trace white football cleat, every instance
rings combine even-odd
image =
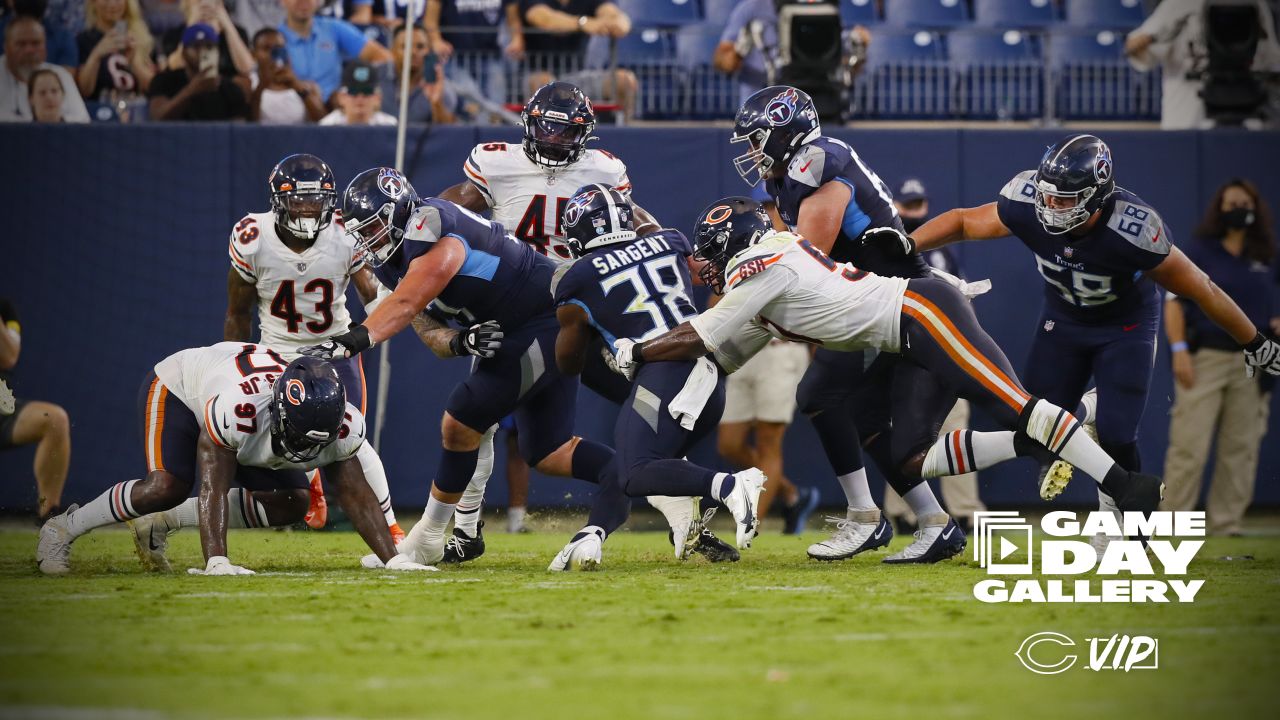
[[[965,533],[951,517],[945,513],[935,513],[919,519],[919,528],[914,534],[914,541],[902,550],[885,558],[882,562],[889,564],[933,564],[953,557],[964,551],[967,541]]]
[[[583,536],[567,544],[557,555],[548,567],[548,571],[565,571],[569,570],[592,571],[599,569],[602,561],[602,542],[600,536],[595,532],[587,531]]]
[[[1044,500],[1051,500],[1058,497],[1072,479],[1075,467],[1063,460],[1059,459],[1052,463],[1044,474],[1040,478],[1039,495]],[[1096,428],[1097,408],[1097,392],[1094,388],[1087,391],[1082,397],[1080,403],[1085,409],[1084,417],[1077,418],[1088,436],[1098,443],[1098,436]]]
[[[750,549],[753,538],[758,534],[758,501],[768,477],[759,469],[753,467],[733,474],[735,485],[729,496],[722,501],[734,517],[736,529],[736,544],[739,549]]]
[[[38,566],[42,573],[50,575],[62,575],[70,572],[69,555],[73,539],[68,526],[68,518],[71,513],[78,509],[78,505],[73,504],[62,514],[51,518],[45,522],[40,531],[36,555]]]
[[[697,517],[700,502],[700,498],[680,499],[686,503],[687,511],[683,506],[678,512],[672,513],[675,517],[668,517],[671,527],[675,559],[684,560],[690,557],[697,543],[704,521]],[[715,513],[714,508],[708,512]]]
[[[166,512],[160,512],[130,520],[126,523],[132,534],[137,554],[146,569],[165,573],[172,572],[172,567],[166,555],[168,536],[174,533],[177,529],[171,529]]]
[[[424,565],[435,566],[443,559],[445,552],[446,538],[444,532],[433,533],[428,530],[415,534],[412,530],[404,541],[397,547],[398,552],[410,556],[416,562]],[[423,525],[420,521],[417,525]]]
[[[858,511],[849,509],[845,518],[828,517],[827,521],[836,523],[836,533],[830,538],[809,546],[807,553],[810,558],[826,561],[844,560],[863,552],[887,546],[894,536],[892,527],[879,509]]]

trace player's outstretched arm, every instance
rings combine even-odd
[[[228,513],[226,497],[236,473],[238,462],[235,451],[215,445],[208,432],[201,433],[197,448],[197,476],[199,484],[198,503],[198,512],[201,542],[207,569],[192,574],[252,574],[251,572],[230,564],[227,558],[227,535]]]
[[[636,344],[633,349],[632,356],[637,365],[641,362],[672,361],[695,359],[706,355],[709,351],[700,335],[690,322],[686,322],[654,339]]]
[[[797,233],[825,253],[830,253],[840,232],[845,211],[852,197],[852,189],[840,181],[832,181],[826,183],[817,191],[802,201],[798,213],[796,229]]]
[[[230,269],[228,273],[227,287],[228,305],[224,322],[224,340],[246,342],[251,341],[253,308],[257,300],[257,290],[255,286],[245,281],[235,269]]]
[[[325,467],[325,476],[336,485],[336,497],[341,506],[351,520],[354,527],[371,550],[385,563],[397,554],[385,518],[374,493],[365,479],[359,462],[354,456]]]
[[[581,373],[585,364],[587,350],[592,331],[585,311],[579,305],[565,304],[557,308],[557,318],[560,324],[560,330],[557,336],[555,352],[557,366],[561,373],[570,376],[575,376]]]
[[[1000,220],[996,203],[992,202],[978,207],[952,209],[928,221],[911,235],[915,243],[917,252],[925,252],[955,242],[965,240],[981,240],[999,238],[1011,235],[1010,231]]]
[[[453,203],[473,212],[480,213],[489,209],[489,205],[481,192],[470,182],[464,181],[441,192],[437,197]]]
[[[370,341],[374,344],[388,339],[408,326],[413,318],[424,310],[430,302],[440,295],[460,269],[465,259],[466,253],[461,241],[454,237],[444,236],[431,249],[411,262],[405,275],[393,293],[382,302],[366,320],[364,325],[368,330]]]

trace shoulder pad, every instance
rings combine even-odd
[[[228,253],[233,268],[247,281],[251,283],[256,283],[256,272],[254,258],[260,245],[260,239],[263,229],[260,224],[261,220],[259,216],[250,214],[238,221],[231,231],[229,242]]]
[[[787,174],[789,178],[808,186],[816,188],[822,185],[823,172],[827,161],[827,152],[815,143],[811,143],[802,147],[791,160],[788,166]]]
[[[440,209],[430,204],[424,204],[414,211],[410,217],[404,235],[404,240],[431,243],[437,242],[443,233],[442,228],[442,217]]]
[[[567,301],[571,298],[563,296],[572,292],[572,283],[565,283],[562,294],[561,289],[562,283],[566,278],[571,270],[578,264],[578,259],[558,265],[554,271],[550,286],[550,291],[553,298],[558,303],[562,303]]]
[[[1149,207],[1125,200],[1116,200],[1106,226],[1141,250],[1159,255],[1168,255],[1171,250],[1172,242],[1159,215]]]
[[[1000,192],[1001,196],[1014,201],[1030,203],[1034,203],[1036,194],[1034,182],[1035,170],[1028,170],[1020,173],[1007,182]]]

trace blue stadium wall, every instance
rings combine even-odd
[[[23,320],[23,354],[15,375],[19,396],[52,400],[67,408],[73,421],[73,460],[65,500],[83,502],[118,480],[139,477],[144,467],[136,405],[137,386],[155,362],[176,350],[220,341],[225,302],[226,238],[233,223],[246,212],[267,210],[265,177],[280,156],[305,150],[329,160],[342,183],[364,167],[394,162],[394,129],[307,129],[193,124],[184,126],[5,127],[0,133],[5,213],[0,294],[15,301]],[[1178,243],[1185,243],[1213,189],[1230,177],[1253,178],[1275,206],[1280,195],[1280,135],[1255,133],[1108,131],[1120,181],[1159,209]],[[850,142],[890,184],[915,174],[928,183],[934,210],[990,202],[1010,176],[1031,166],[1061,131],[841,130],[834,135]],[[628,161],[637,200],[668,224],[686,229],[706,202],[746,190],[729,163],[733,151],[722,128],[604,128],[598,144]],[[382,449],[397,505],[422,507],[437,459],[439,419],[449,388],[466,373],[466,362],[437,360],[409,333],[392,342],[393,379]],[[961,246],[962,259],[971,277],[991,277],[996,289],[977,301],[980,318],[1016,365],[1021,367],[1037,324],[1043,291],[1030,254],[1015,239]],[[459,181],[466,152],[479,141],[516,141],[513,129],[457,128],[410,131],[407,170],[418,191],[429,195]],[[826,503],[839,504],[841,495],[808,422],[800,419],[787,436],[787,473],[794,481],[819,485]],[[1163,467],[1171,392],[1167,350],[1162,346],[1141,433],[1144,464],[1157,473]],[[1024,462],[981,474],[981,493],[992,505],[1036,502],[1031,466]],[[0,508],[34,504],[30,448],[0,453]],[[1257,503],[1280,505],[1280,448],[1275,430],[1264,440]],[[533,505],[584,503],[592,490],[582,482],[536,478],[532,490]],[[586,436],[609,441],[613,415],[610,406],[584,390],[580,395],[577,426]],[[1069,502],[1089,501],[1092,484],[1078,481],[1067,492]],[[376,384],[377,354],[365,358],[371,397]],[[489,502],[506,504],[505,483],[491,484]],[[696,456],[714,463],[714,446],[709,443]]]

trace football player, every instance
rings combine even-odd
[[[490,212],[492,219],[559,265],[572,260],[561,219],[575,189],[590,184],[603,184],[619,192],[632,206],[636,230],[642,234],[660,229],[658,223],[633,201],[626,166],[620,159],[603,150],[587,147],[597,120],[590,99],[574,84],[556,81],[537,89],[521,113],[524,133],[521,143],[487,142],[475,146],[463,166],[464,181],[443,191],[439,197],[477,213]],[[484,551],[478,523],[488,473],[471,485],[460,503],[446,561],[475,558]],[[617,405],[626,401],[631,386],[607,366],[608,351],[600,339],[594,339],[582,376],[583,385]],[[688,498],[651,497],[647,499],[667,517],[675,538],[685,537],[694,518]],[[695,549],[714,561],[733,554],[732,548],[707,531],[696,535],[701,541]],[[492,456],[492,429],[482,438],[482,457]]]
[[[705,283],[725,290],[725,297],[714,307],[658,337],[642,341],[616,340],[618,368],[631,374],[648,362],[694,359],[714,351],[730,368],[740,366],[774,336],[810,342],[835,351],[855,352],[868,347],[901,355],[904,361],[934,374],[961,396],[983,406],[1006,432],[954,431],[903,461],[897,471],[915,479],[961,474],[1029,454],[1030,444],[1059,456],[1088,473],[1114,497],[1121,509],[1150,513],[1158,506],[1163,486],[1159,478],[1126,471],[1091,440],[1070,413],[1024,391],[1000,348],[979,325],[967,297],[952,283],[940,278],[886,278],[833,260],[805,238],[790,232],[775,232],[757,204],[746,198],[727,198],[711,205],[698,222],[695,257],[706,263],[701,272]],[[965,546],[964,534],[953,518],[936,534],[924,531],[925,518],[914,545],[929,542],[917,552],[886,557],[888,563],[930,562],[958,554]],[[913,376],[894,374],[893,393],[908,392],[901,384]]]
[[[593,337],[600,336],[612,351],[615,338],[651,338],[697,315],[691,299],[692,284],[686,260],[693,252],[685,235],[670,228],[639,236],[634,229],[631,207],[620,192],[602,183],[579,187],[565,207],[563,220],[570,254],[577,259],[557,280],[554,287],[560,329],[556,343],[556,361],[561,372],[574,377],[582,372]],[[757,467],[735,473],[715,472],[681,458],[717,426],[724,406],[724,376],[714,362],[704,359],[646,364],[636,376],[615,427],[615,462],[600,492],[623,492],[627,497],[661,496],[711,497],[725,504],[735,518],[738,548],[748,548],[757,531],[757,503],[766,478]],[[599,565],[604,531],[589,525],[578,532],[552,565]],[[676,548],[677,559],[685,557],[697,540],[701,527]]]
[[[572,435],[578,381],[556,371],[554,352],[557,324],[550,290],[554,264],[531,247],[505,234],[502,227],[450,202],[434,198],[420,198],[403,175],[391,168],[373,168],[356,175],[343,194],[343,214],[347,229],[380,281],[393,290],[361,325],[301,352],[321,358],[351,358],[406,328],[429,306],[471,325],[455,336],[454,354],[479,354],[469,377],[452,390],[440,428],[443,450],[424,515],[401,545],[430,565],[445,557],[445,529],[477,468],[482,437],[503,417],[514,412],[522,453],[530,466],[548,474],[599,482],[614,453],[609,447]],[[595,525],[611,531],[626,518],[625,496],[606,508],[597,502]],[[494,350],[480,348],[496,332],[502,343]]]
[[[283,158],[269,175],[270,212],[248,214],[234,225],[229,242],[228,305],[224,327],[225,341],[250,342],[253,308],[257,308],[260,342],[279,352],[287,361],[298,357],[298,348],[321,341],[337,330],[345,330],[352,322],[346,306],[346,292],[349,281],[366,304],[375,302],[379,286],[343,231],[335,212],[337,192],[333,173],[324,161],[314,155],[296,154]],[[378,499],[391,533],[397,542],[405,537],[394,516],[385,469],[377,452],[368,442],[357,451],[364,475]],[[346,389],[347,399],[364,413],[366,403],[364,370],[358,357],[332,363]],[[324,526],[327,520],[327,507],[318,472],[311,479],[311,503],[306,522],[316,529]]]
[[[226,529],[288,525],[301,520],[308,506],[308,471],[324,467],[358,533],[389,569],[429,570],[397,553],[373,492],[363,477],[356,455],[364,440],[364,420],[358,409],[346,402],[344,387],[331,365],[310,357],[289,362],[267,346],[224,342],[213,346],[180,351],[157,363],[140,388],[138,403],[147,467],[146,477],[119,483],[83,507],[74,505],[42,526],[36,555],[40,570],[47,574],[66,574],[73,541],[91,530],[178,507],[182,525],[199,525],[206,566],[189,572],[210,575],[248,575],[254,572],[229,561]],[[169,565],[163,554],[168,528],[157,523],[139,545],[140,556],[164,569]],[[184,502],[198,482],[198,502]]]
[[[1103,141],[1092,135],[1071,135],[1048,147],[1037,169],[1020,172],[1005,185],[996,201],[974,208],[953,209],[928,222],[914,232],[908,246],[924,252],[957,241],[1017,236],[1032,252],[1045,283],[1045,304],[1026,367],[1027,390],[1061,407],[1077,407],[1086,427],[1095,426],[1100,445],[1126,469],[1140,471],[1137,431],[1151,383],[1161,306],[1161,288],[1190,300],[1239,343],[1251,374],[1258,367],[1271,374],[1280,373],[1280,346],[1266,339],[1232,300],[1174,245],[1168,227],[1148,202],[1116,184],[1112,152]],[[1071,476],[1070,466],[1058,463],[1041,478],[1041,495],[1047,499],[1059,494]],[[1098,499],[1103,510],[1116,510],[1114,499],[1100,486]],[[1096,395],[1082,398],[1091,375],[1096,383]]]

